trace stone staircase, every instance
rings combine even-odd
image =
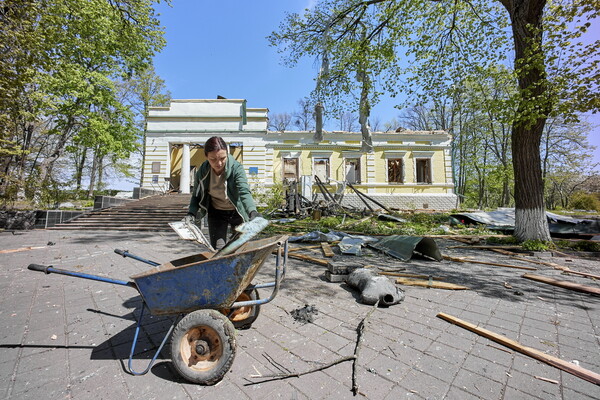
[[[146,197],[139,200],[135,200],[116,206],[83,214],[69,221],[54,226],[47,229],[60,230],[114,230],[137,231],[169,231],[173,229],[167,223],[181,220],[186,215],[191,194],[166,194]]]

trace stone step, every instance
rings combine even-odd
[[[128,202],[112,207],[87,213],[49,229],[69,230],[67,229],[88,230],[144,230],[165,231],[172,230],[168,223],[181,220],[187,213],[190,195],[171,194],[153,196],[138,200]]]

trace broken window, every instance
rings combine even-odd
[[[283,158],[283,180],[292,181],[297,182],[299,173],[299,162],[298,158]]]
[[[416,182],[419,183],[432,184],[431,162],[431,158],[420,158],[416,160],[415,164],[416,170]]]
[[[319,177],[322,182],[329,182],[330,170],[330,165],[329,158],[314,158],[313,162],[314,174]]]
[[[157,162],[152,162],[151,172],[154,174],[160,173],[161,163],[160,161],[155,161]]]
[[[388,183],[404,183],[404,167],[402,159],[397,158],[395,159],[388,159]]]
[[[345,180],[349,183],[353,184],[356,183],[360,183],[360,158],[348,158],[345,162]]]

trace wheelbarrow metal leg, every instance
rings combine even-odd
[[[139,319],[137,323],[133,341],[128,362],[128,372],[132,374],[137,376],[146,374],[151,368],[155,362],[159,354],[166,343],[172,332],[174,328],[180,319],[181,318],[177,317],[165,335],[159,347],[151,360],[148,365],[146,369],[141,372],[135,371],[132,366],[134,354],[143,317],[145,305],[143,303]]]

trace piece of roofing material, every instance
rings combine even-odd
[[[515,208],[500,208],[494,211],[486,212],[481,211],[451,214],[451,217],[463,224],[471,224],[476,223],[485,224],[489,229],[509,230],[513,230],[515,225]],[[550,233],[561,234],[592,235],[600,233],[600,221],[592,219],[580,219],[552,213],[547,211],[546,214],[549,225]]]
[[[443,259],[436,242],[432,238],[426,237],[393,235],[384,238],[373,244],[368,245],[372,247],[394,257],[406,262],[410,260],[413,256],[413,254],[417,253],[426,257],[439,261]]]

